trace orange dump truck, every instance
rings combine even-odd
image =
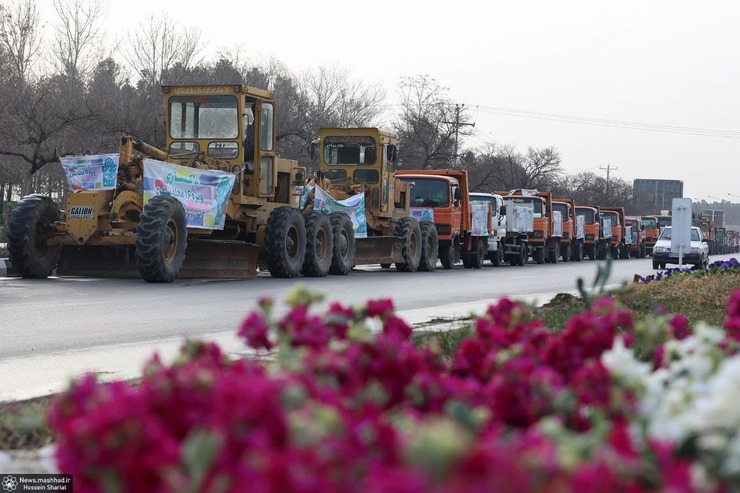
[[[396,175],[402,182],[412,183],[411,196],[411,216],[421,220],[427,220],[435,223],[439,245],[439,258],[444,269],[450,269],[461,260],[465,268],[481,268],[488,253],[488,240],[491,227],[491,206],[487,203],[471,202],[469,195],[468,176],[466,170],[397,170]]]
[[[629,254],[629,248],[626,243],[624,225],[625,227],[625,216],[623,207],[600,207],[600,214],[602,226],[602,235],[610,239],[610,247],[608,253],[613,259],[628,258]]]
[[[519,189],[509,192],[496,192],[503,197],[507,215],[507,223],[505,249],[505,256],[512,265],[523,265],[529,256],[540,265],[546,261],[557,262],[560,250],[560,240],[562,224],[553,224],[551,219],[552,213],[552,195],[548,192],[540,192],[536,190]]]
[[[575,261],[582,261],[584,254],[584,219],[576,214],[576,206],[573,199],[553,199],[552,204],[553,212],[559,212],[562,219],[562,233],[560,245],[560,253],[564,262]]]
[[[644,240],[646,251],[646,255],[651,255],[655,244],[660,233],[657,216],[649,216],[641,216],[642,221]]]
[[[641,217],[635,216],[625,216],[625,237],[630,236],[626,240],[628,244],[629,254],[631,257],[638,258],[646,258],[646,248],[644,234],[644,229]],[[627,234],[627,230],[629,230],[629,235]]]

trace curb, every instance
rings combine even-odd
[[[0,259],[0,277],[15,277],[19,275],[16,272],[12,267],[12,265],[8,259]]]

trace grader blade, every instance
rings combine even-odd
[[[362,265],[388,263],[403,262],[401,251],[401,238],[393,236],[384,237],[382,236],[375,236],[377,237],[355,238],[356,249],[355,254],[355,265]]]
[[[260,249],[257,245],[241,241],[221,240],[188,240],[184,263],[177,278],[236,278],[243,279],[256,277]]]
[[[183,264],[177,276],[179,278],[229,278],[244,279],[256,277],[259,252],[258,246],[240,241],[216,240],[189,240]],[[97,246],[64,246],[56,271],[56,275],[101,278],[139,278],[140,274],[136,263],[135,246]]]
[[[61,276],[95,277],[104,278],[136,278],[140,276],[136,263],[135,250],[134,246],[74,246],[64,245],[61,250],[61,255],[56,270],[56,275]]]

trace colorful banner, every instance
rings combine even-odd
[[[434,208],[422,207],[410,207],[410,216],[418,221],[428,221],[434,223]]]
[[[633,234],[633,230],[632,226],[625,226],[625,243],[629,245],[638,243],[637,242],[637,229],[635,228]]]
[[[534,228],[533,223],[533,210],[531,206],[517,206],[509,207],[514,204],[509,204],[507,207],[507,225],[506,227],[507,231],[511,231],[523,234],[532,232]],[[510,209],[512,213],[508,213]]]
[[[119,153],[111,154],[69,157],[60,157],[61,164],[68,181],[70,191],[87,190],[115,190],[117,186],[117,175],[119,163]]]
[[[314,209],[329,213],[336,211],[346,212],[352,221],[356,238],[367,238],[367,222],[365,210],[365,198],[364,194],[358,194],[343,200],[336,200],[320,187],[316,185],[314,199]]]
[[[144,204],[153,196],[160,195],[176,197],[185,207],[188,227],[208,229],[223,229],[225,221],[225,209],[236,178],[235,174],[221,171],[193,168],[175,165],[151,159],[144,159]]]
[[[486,202],[471,202],[472,228],[472,236],[488,236],[488,220],[489,204]]]

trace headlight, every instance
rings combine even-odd
[[[696,247],[692,247],[691,249],[691,253],[700,253],[700,248]]]
[[[662,253],[666,251],[666,249],[667,248],[658,246],[659,247],[655,247],[655,252],[658,253]]]

